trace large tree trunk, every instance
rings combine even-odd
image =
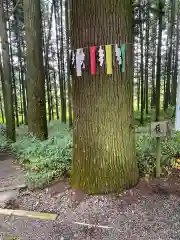
[[[46,111],[45,90],[45,77],[43,64],[42,49],[42,31],[41,26],[42,24],[41,19],[40,0],[24,0],[24,18],[26,34],[27,50],[27,87],[28,109],[28,125],[29,131],[33,133],[34,135],[42,140],[46,139],[48,134],[47,129]]]
[[[128,42],[127,46],[127,67],[125,73],[121,73],[120,68],[115,64],[113,70],[113,75],[107,75],[106,72],[99,70],[96,76],[91,76],[89,69],[90,62],[88,61],[87,71],[81,77],[77,77],[75,71],[73,74],[73,105],[74,109],[73,140],[74,148],[73,155],[72,184],[76,187],[83,189],[90,193],[119,192],[136,184],[139,178],[137,163],[135,156],[135,142],[133,126],[132,71],[132,12],[131,1],[123,0],[117,2],[116,0],[106,1],[101,4],[96,0],[77,0],[72,2],[72,48],[74,49],[86,46],[97,45],[97,46],[115,42],[123,43]],[[87,48],[86,55],[88,55]]]

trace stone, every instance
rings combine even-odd
[[[0,207],[3,208],[7,208],[11,207],[12,208],[17,207],[17,204],[18,200],[17,202],[18,192],[13,190],[12,190],[10,191],[0,192]]]

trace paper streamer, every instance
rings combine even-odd
[[[75,55],[74,51],[71,51],[71,54],[72,64],[74,67],[75,69]]]
[[[125,67],[126,53],[126,44],[122,44],[121,48],[122,62],[122,72],[125,72]]]
[[[77,48],[76,57],[76,68],[77,76],[82,76],[82,68],[85,68],[84,59],[85,59],[85,55],[82,48],[78,49]]]
[[[90,54],[91,68],[91,73],[92,75],[96,75],[96,46],[92,46],[91,48],[90,46]]]
[[[99,59],[98,60],[100,64],[101,68],[103,66],[104,60],[104,48],[103,50],[102,46],[100,46],[98,51],[99,55]]]
[[[112,74],[112,46],[110,45],[105,45],[106,53],[106,62],[107,70],[107,74],[110,75]]]
[[[119,48],[117,44],[116,43],[115,48],[116,58],[119,66],[120,65],[122,64],[121,54],[121,51],[120,46]]]

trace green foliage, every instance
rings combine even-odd
[[[13,148],[11,144],[11,141],[7,140],[7,138],[5,136],[1,135],[0,136],[0,153],[8,153],[15,154],[15,150]]]
[[[146,175],[144,174],[154,175],[155,168],[156,154],[156,139],[152,137],[151,136],[149,132],[145,133],[139,134],[136,134],[136,150],[138,162],[141,177],[142,176]],[[161,155],[162,153],[161,161],[161,165],[163,169],[168,168],[171,166],[173,159],[174,161],[174,157],[180,150],[180,133],[176,132],[169,138],[162,139],[161,144]]]
[[[144,133],[140,134],[137,134],[136,137],[136,151],[139,168],[140,174],[142,176],[146,174],[152,174],[154,170],[155,164],[155,159],[153,155],[151,154],[154,150],[155,144],[155,142],[149,133]]]
[[[5,138],[0,137],[0,144],[1,148],[6,148],[10,147],[11,151],[16,152],[20,163],[26,171],[25,178],[29,188],[33,188],[42,187],[58,177],[61,177],[65,172],[69,171],[72,155],[71,157],[72,151],[71,134],[68,130],[66,125],[62,124],[58,121],[53,121],[49,126],[49,139],[42,142],[29,134],[26,127],[20,127],[17,132],[17,141],[14,143],[7,142]]]
[[[175,108],[174,106],[169,106],[167,110],[166,111],[165,113],[164,110],[161,109],[159,119],[160,121],[167,120],[171,120],[169,121],[174,122],[175,118],[174,114]],[[155,121],[155,110],[156,112],[155,108],[151,108],[148,114],[148,115],[144,113],[144,121],[146,124],[151,122],[154,121]],[[140,123],[141,113],[138,111],[134,111],[134,124],[136,125],[140,125]]]
[[[175,119],[174,120],[175,116],[174,117],[175,113],[174,115],[175,107],[170,105],[166,111],[167,112],[161,111],[161,115],[165,114],[164,115],[164,119],[167,119],[172,121],[173,123]]]
[[[53,121],[49,126],[49,139],[42,142],[30,135],[27,131],[27,127],[20,127],[17,132],[17,139],[16,143],[12,143],[8,141],[5,137],[1,136],[0,139],[0,152],[9,152],[16,153],[20,164],[23,166],[26,172],[25,177],[27,183],[29,188],[33,188],[42,187],[57,178],[59,178],[65,173],[70,172],[70,168],[72,156],[72,138],[71,133],[68,129],[66,125],[59,123],[59,121]],[[142,127],[136,127],[136,151],[139,168],[141,177],[147,174],[152,175],[154,174],[155,166],[156,139],[150,136],[150,126]],[[161,145],[162,155],[161,164],[163,168],[171,166],[171,161],[176,153],[180,151],[180,133],[176,132],[172,137],[162,140]]]

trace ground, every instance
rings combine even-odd
[[[24,188],[20,190],[16,190],[18,193],[14,207],[19,209],[58,213],[58,218],[54,221],[45,221],[23,217],[6,216],[0,215],[0,239],[8,239],[8,237],[19,237],[19,239],[36,239],[75,240],[83,240],[87,239],[96,240],[114,240],[118,239],[129,240],[148,240],[152,239],[156,240],[160,239],[165,240],[176,239],[180,239],[180,230],[179,226],[180,218],[180,185],[179,172],[172,175],[168,180],[166,179],[147,181],[145,179],[141,180],[138,186],[119,195],[89,196],[82,192],[77,190],[76,191],[69,186],[68,181],[64,179],[42,190],[30,191]],[[0,188],[6,187],[11,188],[23,185],[23,173],[11,158],[0,162]]]

